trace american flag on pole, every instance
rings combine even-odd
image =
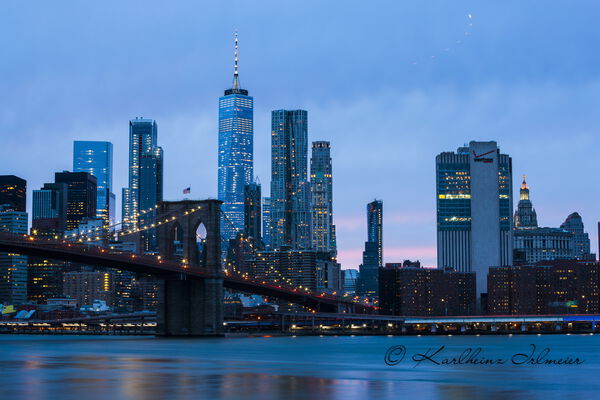
[[[191,187],[188,187],[183,190],[183,194],[190,194],[191,192]]]

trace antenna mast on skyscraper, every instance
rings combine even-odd
[[[233,89],[237,90],[238,88],[239,90],[238,68],[238,35],[237,30],[234,35],[235,50],[234,51],[234,76]]]

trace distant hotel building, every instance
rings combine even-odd
[[[233,239],[238,232],[244,232],[244,187],[253,181],[253,97],[248,95],[248,91],[240,87],[238,73],[238,43],[236,34],[235,41],[235,49],[233,87],[224,91],[224,96],[219,98],[218,176],[218,198],[223,201],[222,208],[224,219],[221,224],[221,232],[225,239]]]
[[[163,149],[157,145],[157,122],[150,119],[137,118],[129,121],[129,186],[122,191],[122,205],[123,229],[128,230],[135,229],[155,219],[155,211],[149,211],[159,202],[163,200]],[[145,252],[151,252],[156,250],[156,235],[153,229],[143,233],[141,250]]]
[[[387,263],[384,268],[379,268],[379,295],[380,315],[421,316],[469,315],[475,313],[475,274],[466,272],[458,272],[448,269],[440,269],[424,268],[417,262],[406,261],[402,263]]]
[[[97,178],[97,203],[96,218],[103,220],[106,226],[114,224],[115,220],[115,196],[112,190],[112,186],[113,148],[112,143],[103,141],[74,141],[73,160],[73,172],[87,172]]]
[[[496,142],[481,142],[471,141],[468,147],[461,147],[455,152],[445,152],[436,156],[437,197],[437,240],[438,268],[453,268],[461,272],[475,272],[477,277],[477,291],[478,297],[487,290],[486,278],[488,269],[493,266],[512,265],[513,252],[512,223],[512,160],[507,154],[501,154]]]
[[[270,240],[272,249],[290,249],[295,250],[312,248],[312,241],[310,187],[307,178],[307,155],[308,147],[307,112],[303,110],[277,110],[272,112],[271,133],[272,141],[271,174],[271,225]]]
[[[312,208],[312,248],[318,252],[324,253],[328,253],[335,257],[337,253],[336,246],[335,226],[333,223],[333,201],[332,178],[332,163],[330,151],[330,143],[326,141],[318,141],[312,143],[312,155],[310,163],[310,181]]]

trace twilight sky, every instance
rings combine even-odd
[[[28,201],[31,205],[31,190],[53,180],[53,172],[72,169],[72,140],[110,140],[114,145],[114,188],[120,210],[121,188],[127,184],[128,119],[141,116],[158,120],[160,144],[165,150],[165,199],[181,199],[183,187],[192,186],[192,198],[217,197],[217,101],[232,80],[233,31],[240,31],[240,82],[255,98],[255,171],[268,195],[270,178],[270,110],[284,108],[309,110],[309,140],[329,140],[332,144],[334,175],[334,216],[338,234],[339,258],[344,269],[358,267],[366,235],[366,203],[376,198],[384,201],[384,262],[419,259],[429,266],[436,265],[435,186],[435,155],[473,140],[496,140],[502,151],[512,156],[514,189],[517,201],[521,174],[526,174],[540,225],[557,227],[572,211],[579,211],[591,236],[593,252],[597,249],[598,202],[600,186],[597,178],[600,117],[600,53],[598,49],[600,4],[596,1],[353,1],[325,2],[317,0],[287,1],[48,1],[0,3],[0,174],[15,174],[28,180]]]

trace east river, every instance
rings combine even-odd
[[[250,337],[207,339],[166,339],[146,337],[0,335],[0,399],[116,400],[121,399],[337,399],[342,400],[365,399],[528,399],[597,398],[600,388],[600,335],[428,336],[417,337],[355,336]]]

